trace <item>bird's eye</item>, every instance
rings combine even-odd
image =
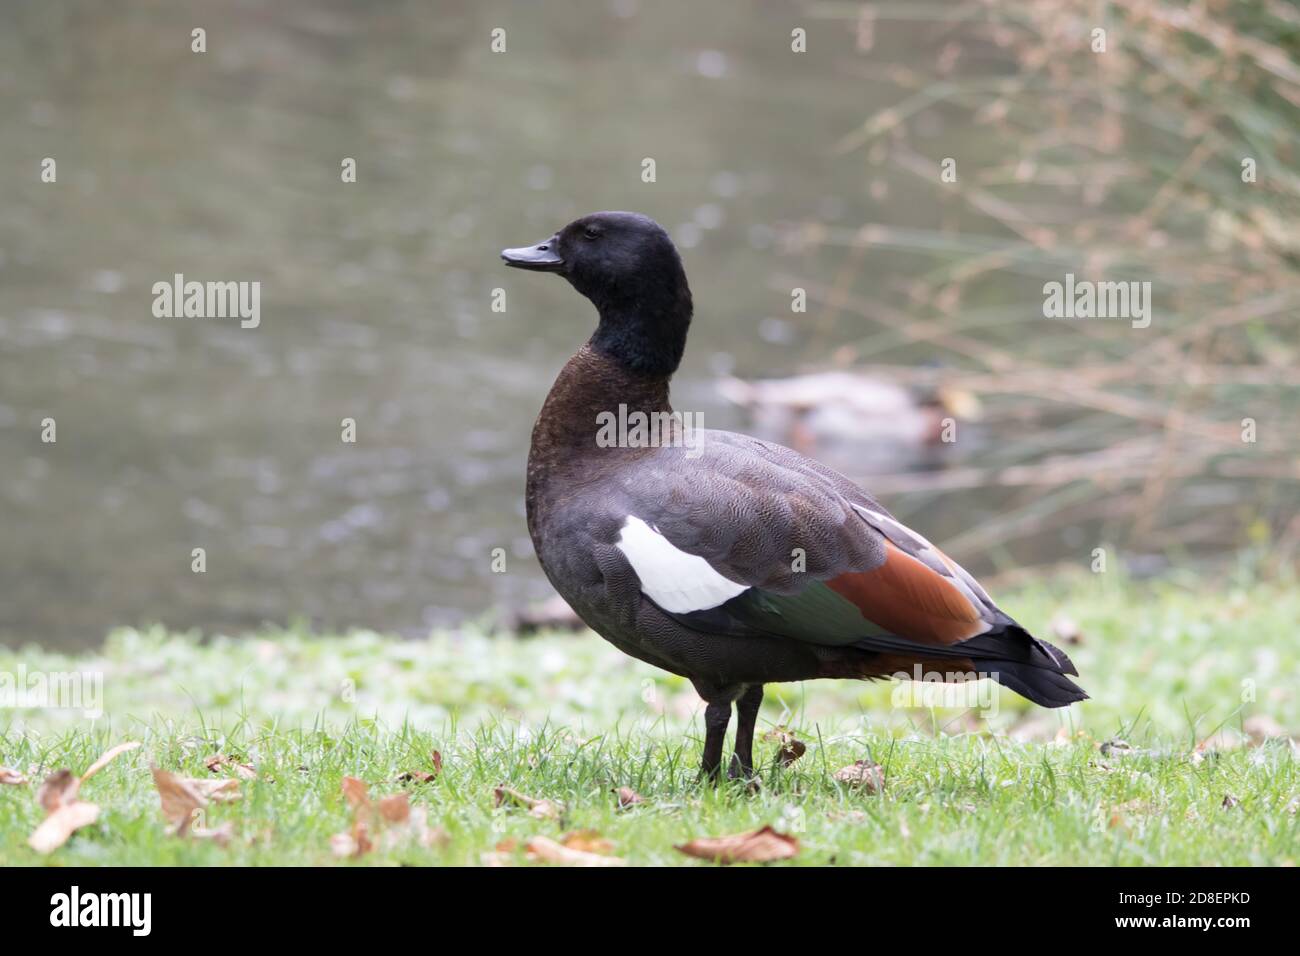
[[[584,236],[589,240],[594,240],[600,237],[600,231],[594,227],[587,227],[584,231]]]

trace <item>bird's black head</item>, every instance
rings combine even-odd
[[[629,212],[598,212],[573,221],[545,241],[531,246],[502,250],[503,261],[516,268],[559,273],[596,306],[601,318],[590,345],[638,372],[669,376],[680,362],[692,313],[691,295],[680,257],[667,232],[649,217]]]

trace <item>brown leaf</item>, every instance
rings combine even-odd
[[[870,760],[857,760],[854,764],[844,767],[834,774],[835,780],[854,788],[860,788],[870,794],[880,793],[883,789],[885,784],[884,772],[882,767]]]
[[[240,781],[234,778],[227,778],[215,780],[205,779],[185,778],[188,783],[208,800],[219,803],[236,801],[242,798],[242,794],[240,790]]]
[[[541,819],[558,819],[563,811],[563,807],[560,803],[544,799],[537,799],[526,796],[510,788],[500,786],[494,789],[495,806],[500,807],[508,803],[527,808],[531,816]]]
[[[28,839],[28,845],[38,853],[47,854],[63,845],[77,829],[94,823],[99,816],[99,806],[87,802],[74,800],[56,807],[36,829]]]
[[[798,739],[791,733],[783,727],[778,727],[764,735],[765,740],[777,741],[779,747],[778,754],[778,764],[783,767],[789,766],[803,756],[806,751],[806,744]]]
[[[196,810],[206,806],[208,802],[207,797],[194,785],[197,781],[184,778],[155,767],[151,768],[156,788],[159,794],[161,807],[165,820],[174,833],[179,835],[190,826]]]
[[[559,842],[568,849],[589,853],[608,855],[613,852],[613,843],[602,836],[598,831],[587,829],[568,832],[561,837]]]
[[[442,755],[437,749],[431,752],[432,771],[418,770],[405,771],[396,778],[400,782],[410,782],[425,783],[432,782],[440,775],[442,768]]]
[[[796,838],[779,833],[769,826],[765,826],[753,832],[713,838],[699,838],[677,846],[677,850],[689,856],[723,863],[746,862],[764,862],[795,857],[799,851],[799,843]]]
[[[356,777],[344,776],[341,782],[342,791],[348,803],[354,810],[363,806],[369,807],[368,785]]]
[[[80,776],[80,783],[85,782],[122,754],[133,750],[142,746],[140,741],[131,741],[117,745],[104,753]]]
[[[373,845],[368,836],[367,827],[363,824],[354,824],[352,832],[336,834],[330,837],[330,844],[332,852],[338,857],[360,857],[373,849]]]
[[[28,783],[27,777],[15,770],[6,767],[0,766],[0,785],[20,786]]]
[[[219,773],[224,768],[232,772],[241,779],[250,780],[257,779],[258,775],[255,767],[248,763],[240,762],[234,758],[223,754],[217,754],[206,758],[205,765],[211,773]]]
[[[525,847],[530,858],[544,862],[568,866],[593,867],[617,867],[626,865],[626,861],[620,858],[576,849],[556,842],[544,836],[536,836],[529,839]]]
[[[617,796],[617,803],[618,809],[625,809],[631,806],[645,803],[645,798],[629,787],[618,787],[615,792]]]
[[[38,789],[36,796],[38,802],[49,816],[62,807],[75,802],[82,781],[66,768],[55,771],[47,776]]]
[[[389,823],[405,823],[411,818],[411,811],[408,794],[404,792],[382,798],[376,803],[382,819]]]

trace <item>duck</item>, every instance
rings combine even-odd
[[[720,377],[716,383],[718,394],[747,412],[750,422],[761,436],[777,438],[805,456],[827,451],[847,459],[846,450],[853,450],[852,460],[862,460],[880,470],[894,471],[935,461],[935,452],[951,447],[943,438],[950,423],[979,418],[979,402],[973,394],[962,389],[942,387],[920,391],[859,371],[835,368],[773,379],[747,380],[731,376]]]
[[[1057,709],[1088,697],[1070,678],[1079,674],[1064,651],[1034,636],[998,607],[976,579],[921,534],[896,519],[873,496],[843,475],[787,447],[738,433],[707,429],[670,405],[670,381],[681,363],[693,317],[693,300],[681,256],[666,230],[639,212],[603,211],[580,217],[538,243],[501,250],[501,259],[511,268],[559,275],[596,309],[595,331],[560,370],[533,426],[525,480],[526,521],[540,566],[556,590],[591,629],[627,655],[690,681],[705,705],[701,778],[717,782],[734,710],[736,727],[728,776],[754,781],[753,746],[756,721],[767,684],[825,679],[969,679],[987,676],[1038,705]],[[655,423],[655,428],[609,428],[611,420]]]

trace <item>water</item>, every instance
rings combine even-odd
[[[171,626],[235,629],[302,615],[323,627],[363,625],[408,632],[547,595],[523,526],[522,477],[531,422],[557,369],[590,331],[594,313],[560,280],[505,271],[496,251],[542,237],[583,211],[634,208],[663,221],[682,245],[700,310],[676,399],[716,427],[742,424],[711,384],[718,371],[775,374],[800,364],[785,321],[789,293],[769,287],[780,223],[813,215],[851,219],[864,200],[857,163],[836,161],[828,147],[873,107],[871,91],[832,75],[834,58],[850,55],[854,37],[841,26],[809,24],[821,56],[792,55],[784,5],[578,4],[401,3],[155,4],[33,4],[8,10],[0,43],[0,145],[6,168],[0,214],[0,633],[7,640],[86,646],[114,625],[160,620]],[[261,327],[242,330],[236,320],[154,318],[152,286],[178,273],[189,279],[261,282]],[[190,52],[192,27],[207,29],[207,53]],[[489,52],[492,28],[506,28],[507,53]],[[508,573],[490,572],[492,548],[506,548]],[[339,181],[343,157],[357,159],[357,183]],[[340,441],[342,418],[357,420],[356,444]],[[56,159],[57,182],[39,181],[45,156]],[[641,182],[641,160],[656,159],[657,182]],[[206,549],[206,574],[191,571],[193,548]],[[57,443],[41,443],[44,418],[56,420]],[[505,289],[507,312],[491,312],[492,289]]]
[[[775,376],[826,362],[838,346],[873,331],[854,315],[790,314],[790,275],[830,288],[851,268],[857,295],[867,296],[894,276],[887,252],[856,261],[843,248],[805,252],[782,243],[784,226],[811,221],[845,231],[869,221],[933,226],[939,215],[930,188],[901,173],[885,187],[860,151],[840,156],[833,147],[894,95],[858,72],[854,23],[817,20],[782,2],[452,3],[45,2],[6,9],[0,49],[0,640],[72,647],[96,644],[110,626],[161,621],[172,627],[236,630],[303,616],[322,628],[361,626],[410,633],[549,595],[525,534],[522,478],[531,423],[555,373],[593,327],[593,310],[559,279],[505,270],[497,250],[538,240],[581,213],[604,208],[641,210],[664,223],[683,248],[698,315],[674,399],[713,427],[746,426],[715,389],[718,375]],[[190,280],[261,282],[261,322],[154,317],[152,285],[180,273]],[[876,60],[906,64],[912,52],[903,26]],[[961,525],[960,513],[931,507],[926,530]],[[790,52],[791,26],[808,29],[809,54]],[[190,52],[192,28],[207,29],[207,53]],[[39,181],[43,158],[56,158],[57,183]],[[508,572],[492,573],[492,549],[505,548]],[[490,52],[493,29],[506,29],[506,53]],[[343,159],[356,159],[357,183],[341,182]],[[41,442],[43,419],[57,422],[57,443]],[[206,549],[206,573],[191,571],[193,549]],[[345,418],[356,420],[356,444],[340,440]],[[656,160],[656,182],[641,181],[644,158]],[[490,309],[496,288],[507,296],[504,314]]]

